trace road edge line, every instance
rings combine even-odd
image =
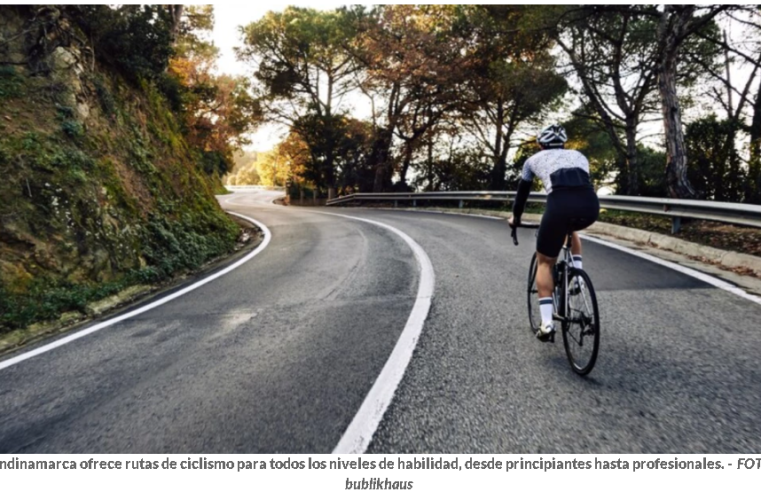
[[[0,371],[26,360],[42,354],[115,324],[153,309],[171,301],[200,287],[226,274],[244,264],[263,251],[271,241],[271,232],[263,223],[239,213],[227,211],[225,212],[246,220],[260,228],[264,234],[263,242],[246,256],[221,270],[163,298],[159,299],[141,307],[92,326],[61,338],[37,348],[23,353],[0,362]]]
[[[401,238],[411,248],[420,268],[420,278],[416,299],[411,312],[394,348],[357,412],[334,449],[332,454],[363,454],[367,449],[385,413],[389,406],[410,362],[429,312],[434,290],[435,278],[432,262],[422,247],[408,235],[395,227],[374,220],[334,213],[311,211],[318,214],[335,216],[364,222],[387,229]]]
[[[642,252],[608,241],[587,234],[581,233],[582,237],[610,248],[619,250],[666,267],[709,284],[715,287],[755,303],[761,305],[761,297],[749,293],[742,289],[728,282],[688,267],[656,257],[652,255]],[[451,215],[459,215],[483,218],[497,218],[497,217],[480,214],[469,214],[459,213]],[[434,213],[448,213],[444,212],[403,209],[399,211]],[[394,210],[387,208],[383,210]]]
[[[585,234],[580,234],[584,239],[615,249],[669,268],[702,281],[722,290],[729,292],[750,301],[761,305],[761,297],[753,295],[730,283],[712,276],[682,265],[665,260],[646,253],[629,248],[618,244]]]

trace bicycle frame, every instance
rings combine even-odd
[[[585,377],[592,369],[596,361],[599,348],[599,314],[597,302],[591,280],[585,271],[574,267],[572,251],[573,232],[567,232],[561,252],[552,269],[554,287],[552,292],[553,306],[553,319],[560,322],[566,354],[574,372]],[[528,292],[528,311],[532,331],[536,334],[538,329],[532,307],[532,296],[539,294],[536,286],[537,264],[537,253],[534,253],[529,271]],[[585,345],[584,339],[591,335],[591,354],[585,363],[575,356],[573,347],[581,347]],[[511,234],[514,244],[518,246],[517,227],[513,227]],[[578,282],[572,285],[571,278],[578,278]],[[538,228],[538,225],[526,225],[522,227]],[[554,330],[548,340],[554,342]],[[575,305],[571,306],[572,295]],[[579,330],[573,328],[578,324]]]
[[[554,286],[553,299],[557,320],[562,322],[563,329],[566,329],[567,312],[569,297],[568,278],[573,264],[571,248],[572,240],[572,232],[566,236],[561,252],[561,258],[556,263],[553,270],[554,274]],[[561,289],[562,297],[562,306],[559,302],[559,289]]]

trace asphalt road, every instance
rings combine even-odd
[[[211,453],[330,452],[343,434],[396,343],[415,300],[420,269],[407,245],[392,232],[373,225],[293,207],[270,206],[271,192],[223,196],[225,207],[261,220],[272,232],[272,242],[262,253],[238,269],[170,303],[0,371],[0,452]],[[585,243],[584,264],[593,279],[601,309],[603,329],[600,356],[592,374],[584,380],[569,369],[561,343],[541,345],[529,332],[525,309],[525,278],[533,244],[531,232],[523,229],[521,246],[513,247],[505,222],[474,217],[407,212],[342,209],[336,212],[380,221],[400,229],[421,245],[432,261],[436,279],[432,306],[413,358],[368,451],[379,453],[761,453],[761,306],[664,267],[597,244]]]

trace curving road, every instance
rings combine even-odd
[[[330,452],[346,430],[399,338],[415,302],[420,268],[406,243],[391,231],[371,224],[304,209],[271,205],[272,192],[230,194],[219,199],[225,208],[261,220],[271,230],[272,241],[261,254],[230,273],[167,304],[0,371],[0,452],[211,453]],[[585,267],[594,281],[602,311],[603,334],[600,357],[590,378],[578,378],[568,367],[561,344],[539,344],[528,331],[523,286],[532,245],[531,231],[524,231],[520,247],[514,248],[503,221],[453,215],[356,209],[329,210],[382,222],[405,232],[425,250],[435,270],[435,289],[430,311],[410,364],[368,450],[379,453],[694,453],[761,453],[761,306],[667,268],[598,244],[585,244]]]

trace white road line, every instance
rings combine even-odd
[[[493,216],[477,214],[471,214],[456,212],[437,211],[417,210],[402,209],[384,208],[376,208],[375,210],[382,210],[403,212],[422,213],[434,214],[453,215],[459,216],[474,217],[486,219],[497,220],[506,220],[505,218]],[[369,208],[362,208],[365,210],[373,210]]]
[[[594,237],[582,234],[585,240],[601,244],[610,248],[616,249],[627,253],[650,261],[674,270],[702,281],[720,289],[734,294],[745,299],[761,305],[761,298],[746,292],[740,288],[729,283],[685,266],[670,262],[642,252]]]
[[[581,234],[584,238],[611,248],[616,249],[661,265],[697,279],[723,290],[731,293],[750,301],[761,305],[761,297],[753,295],[730,283],[682,265],[676,264],[636,250],[584,234]],[[477,214],[456,214],[459,215],[467,215],[475,217],[484,218],[501,219],[496,217]],[[434,211],[427,211],[403,210],[409,212],[437,213]]]
[[[264,240],[256,249],[244,257],[220,271],[165,297],[139,308],[72,334],[45,345],[0,362],[0,370],[4,369],[36,356],[44,353],[115,324],[153,309],[190,292],[232,271],[250,260],[264,250],[271,240],[271,233],[265,225],[255,219],[233,212],[227,212],[255,224],[264,232]]]
[[[391,354],[353,419],[334,450],[332,454],[360,454],[366,451],[377,428],[394,396],[412,356],[428,314],[434,290],[435,278],[432,264],[428,256],[419,244],[402,231],[384,223],[368,219],[333,213],[310,211],[319,214],[335,216],[364,222],[384,228],[401,237],[412,250],[420,268],[420,280],[416,299],[405,326]]]

